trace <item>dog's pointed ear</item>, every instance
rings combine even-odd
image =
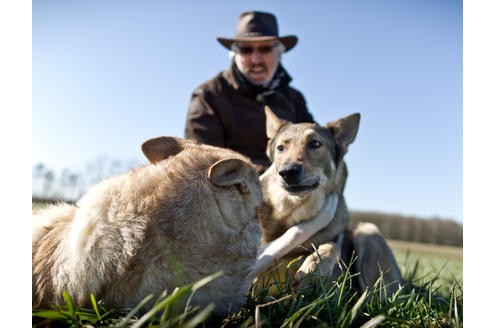
[[[234,158],[230,158],[217,161],[209,168],[208,177],[214,184],[222,187],[227,186],[243,183],[248,175],[253,173],[254,170],[249,163],[240,159]]]
[[[355,113],[348,116],[344,117],[332,122],[325,125],[333,134],[338,144],[341,148],[342,156],[346,153],[349,145],[354,141],[358,131],[360,120],[360,113]]]
[[[154,164],[169,157],[177,154],[182,151],[182,150],[195,144],[194,142],[190,140],[172,137],[159,137],[148,140],[142,144],[141,148],[144,154],[149,161]]]
[[[273,139],[274,137],[281,128],[284,125],[288,123],[288,121],[283,120],[277,117],[270,108],[269,106],[265,106],[264,108],[266,117],[266,132],[268,139]]]

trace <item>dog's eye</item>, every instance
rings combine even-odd
[[[322,145],[322,143],[320,141],[316,140],[311,140],[308,145],[310,149],[316,149],[321,147]]]
[[[281,152],[285,151],[285,146],[283,145],[279,145],[276,147],[277,151]]]

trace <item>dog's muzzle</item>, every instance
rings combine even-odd
[[[309,179],[305,177],[302,164],[296,163],[286,163],[288,164],[283,164],[278,173],[282,179],[283,183],[282,184],[284,188],[289,192],[294,193],[298,193],[311,191],[317,188],[319,184],[319,176],[312,179]]]

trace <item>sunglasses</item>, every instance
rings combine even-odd
[[[255,50],[259,53],[262,54],[268,54],[272,52],[273,50],[277,45],[278,44],[274,44],[272,45],[265,45],[257,47],[247,46],[241,46],[235,45],[234,50],[234,51],[243,55],[248,55],[252,54]]]

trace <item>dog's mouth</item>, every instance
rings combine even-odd
[[[320,179],[320,175],[309,174],[305,173],[302,163],[284,163],[277,172],[279,176],[281,185],[286,191],[292,194],[296,194],[307,193],[312,191],[319,187]]]
[[[288,191],[290,193],[295,193],[293,194],[299,193],[303,193],[312,191],[316,189],[319,185],[319,181],[318,179],[315,183],[311,184],[299,184],[297,185],[293,184],[289,184],[284,181],[283,185],[284,189]]]

